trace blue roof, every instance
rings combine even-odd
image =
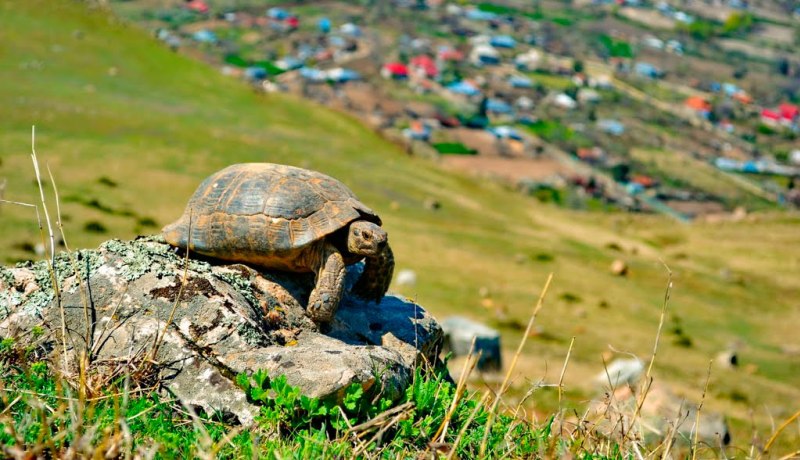
[[[289,17],[289,12],[285,10],[277,7],[272,7],[267,12],[267,17],[278,20],[283,20]]]
[[[466,18],[470,20],[474,20],[489,21],[497,19],[498,15],[494,13],[477,9],[471,9],[466,12]]]
[[[474,87],[473,85],[463,81],[459,81],[451,84],[446,87],[449,91],[459,94],[463,94],[468,96],[472,96],[480,94],[480,90]]]
[[[516,48],[516,40],[512,37],[508,35],[497,35],[490,38],[490,44],[493,46],[503,48]]]
[[[304,78],[308,80],[320,82],[326,80],[326,72],[315,68],[305,67],[299,68],[299,74]]]
[[[255,80],[264,80],[267,76],[267,72],[265,68],[256,66],[252,66],[254,67],[249,67],[244,70],[244,74],[248,79]]]
[[[523,140],[522,136],[520,135],[518,131],[511,127],[507,126],[498,126],[487,128],[487,130],[499,138],[508,138],[516,140]]]
[[[617,120],[609,119],[602,119],[597,122],[597,126],[603,131],[613,135],[618,136],[624,134],[625,130],[624,124]]]
[[[200,42],[209,43],[217,43],[217,38],[216,34],[212,31],[207,29],[203,29],[196,32],[192,35],[193,39]]]
[[[324,33],[328,33],[331,29],[331,20],[326,17],[324,17],[318,20],[318,28]]]
[[[533,87],[533,83],[531,79],[527,77],[523,76],[513,76],[508,80],[512,87],[519,88],[529,88]]]
[[[487,100],[486,109],[487,111],[502,114],[508,114],[513,112],[512,106],[502,100],[498,99],[491,98]]]

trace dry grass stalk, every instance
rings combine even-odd
[[[553,273],[550,273],[530,318],[526,329],[510,365],[503,382],[498,392],[490,409],[489,414],[480,448],[479,454],[480,458],[485,456],[486,448],[490,431],[496,415],[497,406],[508,387],[511,376],[524,346],[530,334],[536,317],[543,305],[543,301],[553,277]]]
[[[477,336],[472,339],[469,353],[463,367],[457,383],[455,394],[449,409],[442,423],[433,438],[433,440],[438,440],[439,443],[444,443],[444,441],[450,421],[457,407],[458,402],[466,389],[466,383],[470,374],[471,374],[480,358],[480,353],[476,358],[473,354],[475,347]]]
[[[656,334],[653,350],[645,376],[642,382],[635,411],[631,421],[632,425],[638,421],[642,407],[648,394],[653,382],[652,374],[652,370],[657,354],[666,314],[672,287],[672,272],[666,264],[662,262],[668,273],[668,280],[661,311],[658,328]]]
[[[705,397],[707,393],[711,375],[711,371],[713,363],[713,359],[709,361],[706,379],[702,395],[696,411],[696,415],[695,424],[693,428],[694,434],[691,449],[692,455],[691,459],[695,460],[697,452],[699,431],[700,421],[700,417],[701,413],[704,403]]]
[[[800,410],[796,412],[781,424],[773,433],[763,448],[762,455],[768,454],[770,448],[782,431],[784,431],[791,423],[800,418]]]

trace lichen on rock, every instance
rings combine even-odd
[[[324,331],[306,316],[304,305],[314,284],[314,276],[258,270],[239,264],[229,264],[192,256],[175,250],[158,237],[141,237],[133,241],[110,240],[97,249],[57,255],[53,272],[49,261],[22,264],[12,268],[0,268],[0,336],[7,337],[37,327],[47,332],[36,339],[39,346],[49,351],[54,362],[62,349],[62,313],[66,323],[68,354],[76,357],[86,345],[86,331],[96,331],[89,341],[96,359],[137,360],[136,351],[151,346],[158,334],[161,343],[156,357],[164,387],[190,405],[237,415],[241,423],[250,423],[259,410],[250,406],[242,391],[232,381],[236,374],[265,370],[273,377],[284,374],[289,382],[311,397],[339,398],[353,382],[394,397],[402,393],[419,362],[436,362],[442,335],[439,325],[422,307],[395,296],[387,296],[378,304],[364,302],[348,293],[363,269],[359,264],[347,268],[346,292],[334,319]],[[62,294],[56,298],[51,274],[55,272]],[[22,340],[33,340],[33,334],[18,334]]]

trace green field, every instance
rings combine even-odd
[[[495,312],[482,306],[480,288],[487,288],[495,307],[504,310],[508,318],[525,323],[549,272],[556,275],[537,323],[543,331],[527,343],[513,381],[516,394],[525,394],[535,381],[556,382],[572,336],[577,338],[564,382],[573,407],[580,409],[595,390],[588,382],[603,369],[602,354],[611,348],[645,357],[651,354],[667,279],[664,263],[675,273],[667,321],[654,369],[655,380],[672,385],[677,392],[700,399],[709,360],[735,342],[745,369],[713,369],[705,409],[726,412],[732,425],[735,446],[748,451],[753,433],[751,419],[762,442],[777,424],[800,408],[800,357],[781,350],[798,344],[796,328],[800,321],[800,248],[797,243],[798,214],[755,214],[740,222],[679,224],[662,217],[571,212],[545,205],[494,183],[446,172],[429,161],[411,158],[351,118],[288,95],[257,93],[240,81],[222,76],[217,70],[166,49],[141,30],[75,1],[0,1],[0,96],[0,183],[6,179],[5,199],[32,203],[39,199],[30,158],[32,125],[36,125],[36,149],[43,167],[47,163],[58,187],[64,231],[71,248],[94,247],[105,240],[152,233],[179,216],[188,197],[202,178],[228,164],[240,162],[278,162],[317,169],[340,179],[382,216],[394,247],[398,268],[417,271],[418,285],[403,292],[440,317],[456,313],[493,323]],[[6,263],[37,257],[28,250],[42,240],[33,210],[5,204],[0,207],[0,254]],[[554,389],[541,389],[529,401],[540,414],[553,409]],[[502,329],[505,347],[512,354],[523,332],[508,326]],[[613,277],[607,267],[619,257],[631,266],[628,277]],[[689,349],[675,343],[671,327],[677,320],[693,344]],[[789,429],[779,439],[782,446],[800,445],[798,429]],[[52,183],[46,179],[50,215],[56,214]],[[433,212],[423,205],[432,198],[443,205]]]

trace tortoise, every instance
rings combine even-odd
[[[387,234],[378,215],[357,199],[353,192],[338,180],[318,172],[291,166],[265,163],[234,164],[206,178],[191,197],[184,213],[177,221],[163,228],[162,234],[169,244],[214,258],[282,271],[315,273],[315,285],[308,300],[307,313],[316,323],[331,322],[343,295],[345,267],[365,259],[365,267],[352,292],[363,300],[379,302],[386,293],[392,277],[394,261]]]

